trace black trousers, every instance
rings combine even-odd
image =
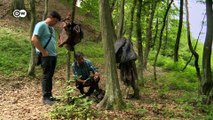
[[[48,56],[46,57],[42,57],[41,62],[41,66],[43,71],[42,82],[42,90],[43,98],[48,98],[52,97],[52,77],[53,77],[56,65],[57,57],[55,56]]]
[[[98,84],[100,80],[100,78],[95,79],[97,80],[91,79],[89,79],[87,84],[85,85],[84,85],[80,82],[76,81],[76,85],[77,89],[79,89],[81,94],[84,94],[88,96],[92,94],[94,91],[95,90],[99,92],[100,90],[99,86],[98,85]],[[84,87],[89,87],[89,90],[85,93],[84,91]]]

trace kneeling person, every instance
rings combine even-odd
[[[100,74],[99,74],[90,60],[86,59],[83,57],[83,53],[79,52],[78,51],[75,55],[76,63],[75,61],[72,65],[73,72],[75,77],[76,85],[76,87],[79,89],[81,94],[85,94],[87,96],[91,95],[94,91],[95,90],[100,93],[102,91],[99,87],[98,84],[100,80]],[[86,92],[84,92],[84,87],[89,87],[88,91]],[[91,74],[92,71],[92,76]]]

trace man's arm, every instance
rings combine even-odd
[[[48,52],[42,47],[38,39],[39,39],[39,36],[37,35],[33,35],[31,40],[35,47],[41,52],[43,57],[48,56]]]
[[[100,77],[100,75],[91,61],[87,62],[89,63],[90,69],[92,71],[94,75],[94,79],[98,79],[96,78]]]
[[[82,77],[78,75],[77,70],[75,66],[76,63],[73,63],[72,65],[72,69],[74,76],[75,81],[78,82],[83,83],[84,84],[86,80],[83,80],[79,78]]]

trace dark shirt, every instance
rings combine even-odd
[[[84,61],[82,65],[79,65],[78,62],[76,62],[72,64],[72,68],[74,75],[74,76],[76,79],[79,78],[83,80],[85,80],[90,77],[90,72],[92,72],[94,74],[96,71],[96,69],[90,60],[86,59],[84,59]]]

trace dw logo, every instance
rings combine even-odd
[[[13,11],[13,16],[17,18],[20,17],[24,18],[24,16],[25,18],[27,14],[26,10],[22,10],[24,9],[20,10],[17,9]]]

